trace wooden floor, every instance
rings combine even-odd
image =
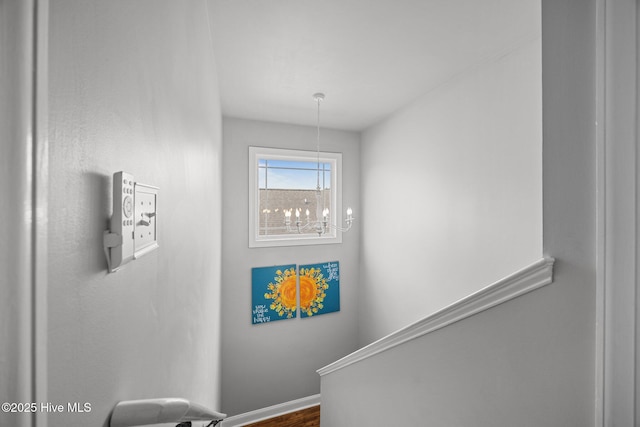
[[[309,408],[287,414],[262,421],[246,425],[245,427],[320,427],[320,406],[315,406]]]

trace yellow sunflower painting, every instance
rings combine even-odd
[[[294,318],[297,316],[297,283],[296,264],[286,265],[268,267],[260,267],[252,269],[252,324],[258,324],[280,320]]]
[[[269,267],[252,268],[252,324],[258,324],[297,317],[298,305],[300,309],[301,317],[310,317],[340,310],[339,277],[339,263],[337,262],[303,265],[297,269],[295,264]]]
[[[297,294],[296,289],[297,279],[295,267],[282,270],[276,270],[274,280],[267,285],[267,291],[264,295],[264,298],[271,301],[269,308],[275,311],[280,317],[285,316],[289,318],[295,317],[297,306]]]
[[[339,262],[331,262],[299,266],[300,311],[303,318],[338,311],[340,310],[339,275]]]
[[[309,317],[317,313],[324,307],[323,303],[326,296],[326,291],[329,287],[329,286],[320,268],[309,267],[311,268],[300,268],[300,303],[301,313],[303,313]]]

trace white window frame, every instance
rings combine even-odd
[[[331,209],[329,219],[331,225],[324,235],[295,233],[275,235],[259,235],[259,226],[260,214],[258,210],[259,206],[259,179],[258,168],[260,159],[275,160],[304,161],[317,162],[318,154],[314,151],[308,151],[250,146],[249,152],[249,248],[330,244],[342,243],[342,235],[336,229],[337,222],[342,216],[342,153],[320,152],[320,163],[331,163]]]

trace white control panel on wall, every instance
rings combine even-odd
[[[157,238],[157,208],[158,188],[144,184],[136,183],[135,188],[134,211],[135,224],[134,239],[134,258],[137,258],[157,248],[158,247]]]
[[[134,177],[130,174],[123,172],[118,172],[113,175],[113,212],[110,223],[110,230],[104,232],[103,246],[107,259],[109,272],[114,272],[130,261],[143,255],[157,248],[157,212],[158,188],[135,182]]]

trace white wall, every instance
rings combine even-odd
[[[0,75],[0,237],[0,248],[0,291],[3,295],[0,299],[0,401],[5,402],[28,402],[34,398],[33,344],[32,340],[33,312],[32,263],[34,259],[33,234],[34,207],[31,183],[33,176],[32,162],[33,134],[33,53],[33,1],[2,1],[0,5],[0,57],[3,58]],[[0,412],[0,425],[32,426],[31,415]]]
[[[322,426],[331,427],[374,424],[382,418],[393,425],[528,426],[594,426],[595,384],[596,181],[595,118],[595,1],[569,0],[542,0],[542,45],[544,140],[543,153],[543,179],[544,254],[555,257],[554,283],[545,287],[372,358],[322,377]],[[381,413],[380,408],[388,409],[389,414]]]
[[[220,410],[220,335],[221,119],[216,75],[205,0],[141,0],[133,2],[118,2],[61,0],[50,3],[50,101],[49,276],[49,400],[54,403],[87,402],[93,405],[89,414],[50,414],[49,425],[83,425],[106,426],[110,411],[119,400],[173,396],[184,397]],[[159,186],[159,249],[130,264],[116,274],[107,274],[101,238],[111,212],[111,175],[118,170],[130,171],[139,182]]]
[[[222,407],[231,415],[245,412],[320,393],[320,384],[317,369],[355,350],[357,345],[357,314],[359,274],[358,265],[359,224],[343,236],[343,244],[290,247],[260,248],[248,249],[248,146],[259,146],[293,149],[316,150],[316,128],[310,127],[224,118],[223,204],[222,307]],[[251,268],[283,264],[298,264],[335,261],[340,261],[341,311],[305,319],[300,318],[256,325],[251,324]],[[321,150],[343,153],[343,206],[351,205],[357,217],[359,212],[359,170],[360,146],[358,133],[321,129]]]
[[[362,146],[362,193],[363,209],[361,305],[360,310],[360,344],[366,344],[460,299],[540,258],[542,248],[541,191],[541,93],[540,38],[521,45],[502,57],[476,66],[423,96],[388,119],[364,132]]]
[[[600,387],[597,408],[607,426],[639,425],[640,353],[638,349],[638,331],[640,327],[638,289],[640,271],[638,267],[640,243],[640,153],[638,139],[638,88],[639,83],[638,60],[640,49],[638,34],[640,5],[634,1],[610,1],[598,0],[600,24],[605,29],[597,35],[602,49],[598,58],[599,111],[598,120],[598,209],[598,286],[597,290],[598,314],[598,378]]]

